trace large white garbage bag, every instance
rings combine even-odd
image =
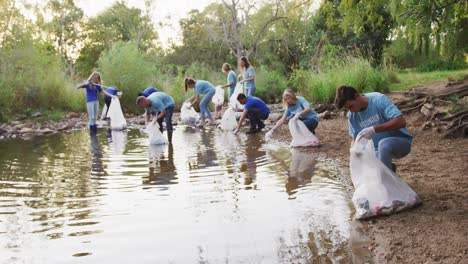
[[[200,118],[199,114],[197,113],[193,107],[187,108],[190,104],[189,102],[185,102],[182,107],[181,110],[181,119],[183,123],[189,126],[194,126],[199,122]]]
[[[123,130],[127,128],[127,123],[121,109],[120,101],[119,101],[118,97],[113,97],[111,102],[107,116],[111,119],[110,123],[112,131],[113,130]]]
[[[159,125],[155,122],[152,122],[148,124],[146,128],[146,132],[148,133],[149,140],[149,144],[152,145],[157,145],[166,144],[169,142],[164,137],[160,131],[159,129]]]
[[[357,138],[350,150],[350,163],[351,177],[355,190],[352,200],[356,210],[356,219],[363,219],[375,216],[391,214],[422,203],[420,199],[413,189],[402,180],[391,170],[387,167],[376,157],[374,149],[373,141],[363,138]]]
[[[232,131],[237,127],[236,114],[236,113],[230,106],[224,113],[220,123],[219,128],[225,131]]]
[[[107,108],[107,104],[104,104],[104,106],[102,110],[101,117],[100,115],[100,120],[104,120],[106,118]]]
[[[319,146],[320,142],[318,138],[313,134],[309,131],[304,122],[299,119],[295,121],[291,120],[289,122],[289,129],[292,136],[292,140],[290,144],[290,147],[300,147],[315,146]]]
[[[218,86],[214,89],[216,89],[216,91],[213,97],[212,96],[212,101],[215,105],[215,107],[218,107],[223,105],[224,103],[224,88],[223,90],[222,86]]]

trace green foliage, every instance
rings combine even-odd
[[[275,71],[269,71],[265,68],[261,68],[261,70],[256,70],[255,75],[256,86],[257,86],[256,92],[256,96],[261,98],[267,103],[277,103],[281,101],[283,91],[287,88],[287,80],[281,72]]]
[[[328,102],[332,102],[335,97],[336,88],[342,85],[349,85],[354,87],[361,92],[378,91],[383,92],[388,91],[389,79],[390,73],[385,70],[376,68],[367,60],[361,57],[353,57],[347,56],[340,62],[329,66],[321,72],[317,73],[307,70],[295,70],[289,84],[307,98],[312,101]]]
[[[434,59],[436,60],[431,60],[427,62],[420,64],[416,69],[421,72],[427,72],[445,70],[455,70],[467,68],[468,65],[463,61],[459,60],[454,61],[452,60]]]
[[[150,85],[151,76],[155,74],[154,69],[144,56],[143,52],[139,50],[136,44],[132,42],[118,42],[113,45],[111,49],[104,51],[98,61],[102,76],[104,85],[117,87],[117,89],[123,92],[122,104],[131,111],[136,112],[137,108],[135,104],[135,99],[139,91],[141,91]]]

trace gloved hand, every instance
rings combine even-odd
[[[375,134],[375,130],[373,126],[369,127],[368,127],[361,130],[362,131],[358,133],[358,137],[362,137],[368,139],[372,139],[372,138]]]
[[[299,120],[300,114],[301,113],[297,113],[294,115],[295,116],[291,118],[292,121],[296,121]]]
[[[118,98],[115,94],[114,96],[113,94],[112,99],[117,99]]]
[[[274,131],[274,129],[272,129],[266,133],[265,136],[266,139],[270,139],[271,138]]]
[[[232,105],[234,106],[231,106],[231,109],[235,112],[237,112],[237,108],[236,105]]]
[[[235,128],[233,131],[234,134],[237,134],[239,130],[239,128]]]

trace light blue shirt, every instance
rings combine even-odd
[[[234,71],[232,70],[230,70],[227,77],[227,84],[233,83],[233,85],[228,87],[232,88],[235,88],[237,83],[236,75]]]
[[[202,80],[197,80],[195,84],[195,94],[201,94],[203,95],[211,93],[215,93],[215,87],[210,83],[206,81]]]
[[[154,112],[161,112],[165,110],[168,106],[174,105],[174,101],[172,97],[163,92],[155,92],[150,95],[146,98],[151,101],[151,105],[145,108],[145,109],[147,113]]]
[[[252,67],[248,67],[244,75],[244,80],[245,80],[251,77],[254,77],[254,71]],[[255,79],[251,81],[247,81],[243,84],[245,84],[245,88],[254,88],[256,87],[255,80]]]
[[[368,98],[368,105],[366,109],[360,112],[348,112],[349,135],[355,140],[360,131],[364,128],[381,124],[396,118],[402,115],[399,109],[393,104],[389,98],[382,94],[377,92],[363,94]],[[403,137],[408,138],[412,141],[413,138],[406,128],[401,128],[401,129],[376,133],[373,137],[374,146],[377,149],[379,141],[384,138],[391,137]]]
[[[307,108],[310,108],[310,112],[300,115],[300,119],[304,120],[309,119],[314,119],[318,121],[319,121],[319,118],[317,114],[306,99],[305,98],[301,96],[297,96],[297,100],[295,105],[289,105],[286,109],[284,114],[289,118],[287,119],[291,119],[295,114],[300,112]]]

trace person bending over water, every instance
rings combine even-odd
[[[205,117],[208,117],[209,121],[209,125],[213,125],[214,123],[210,110],[208,105],[215,93],[215,87],[210,83],[206,81],[202,80],[195,80],[191,78],[185,78],[185,91],[187,92],[188,89],[194,89],[194,94],[189,100],[191,104],[188,108],[194,107],[192,106],[199,101],[200,95],[204,95],[204,96],[199,105],[201,114],[201,122],[197,125],[202,128],[205,124]]]

